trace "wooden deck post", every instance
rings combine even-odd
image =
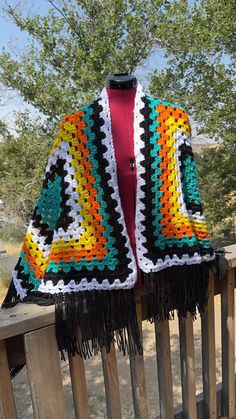
[[[103,347],[102,352],[102,360],[104,380],[106,397],[107,415],[108,419],[122,419],[121,407],[120,394],[118,373],[117,366],[116,354],[114,341],[111,346],[111,350],[108,354],[105,347]]]
[[[173,417],[173,393],[172,378],[171,357],[170,344],[169,321],[167,320],[158,323],[156,321],[155,324],[156,346],[157,364],[159,391],[160,413],[161,419],[168,419]]]
[[[204,417],[211,419],[216,419],[217,417],[216,383],[216,364],[215,341],[215,326],[214,303],[214,276],[211,271],[210,275],[208,291],[209,289],[209,295],[208,304],[205,313],[201,315],[201,327],[202,349],[202,366],[203,388],[203,405]]]
[[[85,373],[84,359],[79,355],[69,357],[69,362],[70,372],[72,387],[74,403],[76,415],[76,419],[89,419],[89,409],[87,389]]]
[[[226,279],[222,281],[221,304],[221,319],[222,351],[222,415],[224,415],[231,419],[235,418],[235,347],[235,340],[234,317],[234,288],[235,286],[234,269],[229,269],[227,280]]]
[[[145,376],[144,363],[144,359],[143,355],[136,354],[138,355],[134,356],[130,356],[130,367],[132,387],[133,401],[134,405],[135,419],[148,419],[148,411],[147,400],[146,387]],[[136,308],[137,316],[141,337],[142,342],[142,310],[141,297],[136,302]]]
[[[193,321],[189,312],[187,318],[179,318],[180,349],[181,371],[182,396],[183,404],[183,413],[184,417],[193,419],[197,419],[196,400],[195,377],[194,345],[193,328]]]
[[[54,325],[31,332],[26,334],[24,339],[25,343],[25,351],[27,368],[34,415],[34,419],[66,419],[67,417],[64,399],[60,364],[59,359],[59,354],[56,341]]]
[[[3,419],[17,419],[16,409],[11,380],[9,372],[9,368],[7,355],[5,341],[0,339],[0,376],[1,374],[0,381],[0,417]]]

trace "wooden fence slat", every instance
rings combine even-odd
[[[203,401],[204,417],[211,419],[217,419],[217,409],[216,386],[216,364],[215,341],[215,327],[214,304],[214,276],[211,271],[209,281],[209,288],[208,286],[209,294],[208,305],[207,305],[205,313],[201,314],[201,328],[202,350],[202,367],[203,389]]]
[[[66,419],[67,417],[65,405],[59,357],[55,334],[55,326],[51,326],[44,328],[25,334],[24,338],[26,361],[31,395],[35,419]]]
[[[234,318],[234,269],[229,269],[227,279],[222,281],[221,304],[221,325],[222,347],[222,415],[226,416],[230,419],[235,418],[235,341]]]
[[[0,340],[0,417],[4,419],[17,419],[17,415],[11,380],[9,372],[9,368],[7,355],[5,341]]]
[[[183,406],[183,414],[185,418],[193,419],[197,419],[196,406],[196,400],[195,377],[195,371],[194,348],[193,323],[193,321],[189,312],[187,318],[179,318],[179,329],[180,347],[181,375],[182,394]]]
[[[116,355],[114,341],[111,346],[110,353],[107,353],[105,347],[101,350],[103,370],[106,398],[107,414],[109,419],[121,419],[122,417],[120,395],[118,373]]]
[[[74,356],[69,356],[69,361],[70,373],[72,385],[73,396],[76,416],[76,419],[89,419],[89,408],[87,388],[85,370],[84,359],[79,355]]]
[[[170,321],[166,320],[159,323],[155,322],[156,348],[158,377],[159,389],[160,413],[161,419],[168,419],[173,417],[173,394],[172,377],[171,358],[170,341],[169,322]]]
[[[132,391],[134,407],[135,419],[148,419],[148,411],[146,389],[145,375],[144,364],[144,359],[143,355],[137,354],[135,357],[130,355],[130,371],[131,375]],[[142,309],[141,298],[136,300],[136,308],[137,316],[141,337],[142,340]]]

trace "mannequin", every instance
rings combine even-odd
[[[128,76],[126,73],[111,75],[107,80],[106,87],[110,106],[112,133],[114,142],[114,146],[117,164],[117,171],[118,183],[125,220],[126,225],[134,255],[136,259],[138,272],[136,288],[141,288],[142,284],[141,277],[141,271],[137,263],[135,231],[135,202],[137,177],[134,153],[134,139],[133,120],[134,100],[136,89],[137,79],[133,76]]]

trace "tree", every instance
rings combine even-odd
[[[218,148],[213,148],[205,149],[201,155],[197,156],[198,166],[198,171],[200,179],[200,185],[207,215],[209,225],[214,233],[215,237],[227,236],[233,227],[235,214],[236,198],[235,192],[236,188],[235,163],[235,153],[232,153],[231,146],[227,141],[226,143],[220,144]]]

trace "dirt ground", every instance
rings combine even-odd
[[[146,384],[148,397],[149,417],[152,419],[156,418],[159,414],[158,384],[156,358],[154,326],[148,322],[143,322],[144,355],[145,361]],[[86,375],[89,399],[90,411],[90,415],[91,419],[100,418],[107,418],[103,377],[101,359],[99,354],[97,356],[85,361]],[[124,357],[121,353],[117,352],[117,357],[122,409],[122,414],[124,419],[133,419],[134,417],[128,357]],[[18,414],[19,419],[28,419],[33,418],[29,387],[27,379],[26,367],[13,379],[13,384]],[[174,404],[178,406],[181,402],[180,362],[179,349],[178,320],[177,319],[170,321],[171,348],[174,398]],[[194,329],[196,380],[196,388],[197,394],[202,392],[201,365],[201,340],[200,317],[194,321]],[[215,313],[216,349],[217,371],[217,382],[221,382],[221,340],[220,295],[215,298]],[[68,365],[68,361],[62,361],[62,372],[68,416],[69,419],[74,419],[75,415],[73,409],[73,400]]]

